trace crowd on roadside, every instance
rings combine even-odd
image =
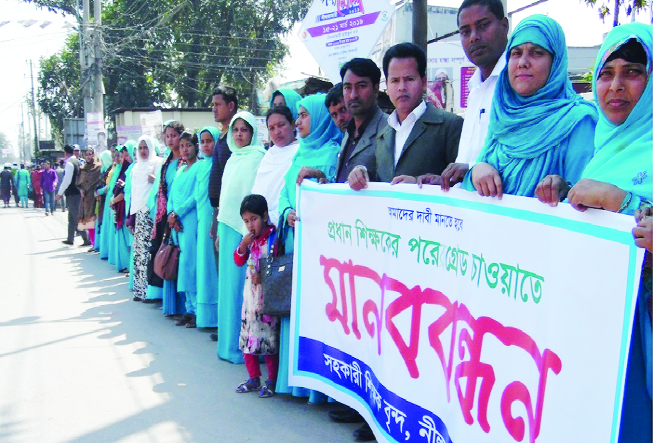
[[[3,172],[7,171],[0,186],[0,192],[5,208],[10,207],[12,195],[16,207],[29,208],[29,199],[33,200],[33,208],[46,208],[46,216],[52,214],[58,205],[54,197],[62,180],[64,171],[64,160],[54,164],[47,160],[40,163],[26,168],[25,164],[15,165],[5,164]],[[61,208],[65,213],[65,202],[61,201]],[[76,155],[80,156],[80,151],[77,147]]]
[[[288,385],[289,317],[270,317],[260,311],[264,296],[257,261],[269,255],[273,243],[292,253],[296,211],[296,184],[308,179],[326,183],[348,183],[353,190],[362,190],[370,181],[440,186],[446,191],[455,185],[484,196],[501,198],[504,193],[535,198],[553,207],[564,200],[580,211],[592,208],[632,215],[634,242],[646,251],[630,351],[619,442],[651,442],[651,256],[653,229],[653,164],[651,68],[651,26],[637,23],[614,27],[598,53],[593,84],[596,105],[581,98],[573,89],[567,73],[567,52],[564,33],[558,22],[538,14],[522,20],[509,37],[508,22],[500,0],[464,0],[457,14],[464,53],[477,68],[469,83],[468,109],[464,119],[426,103],[426,54],[412,43],[399,43],[386,51],[382,67],[394,111],[387,116],[376,103],[382,72],[371,59],[354,58],[341,66],[341,82],[328,93],[303,97],[289,88],[274,91],[266,118],[271,144],[267,148],[259,141],[255,116],[238,108],[238,97],[231,87],[217,87],[212,94],[213,117],[220,128],[206,127],[197,132],[188,131],[180,121],[164,123],[165,148],[147,134],[97,155],[88,148],[83,164],[68,145],[62,178],[46,164],[40,180],[46,207],[65,197],[69,220],[67,244],[72,245],[78,231],[85,244],[120,272],[128,273],[135,302],[162,304],[163,313],[185,328],[216,328],[217,357],[233,363],[245,363],[249,378],[234,389],[240,393],[255,391],[262,399],[281,393],[307,397],[310,403],[328,401],[322,393]],[[161,245],[172,242],[180,247],[177,279],[163,280],[154,270],[154,258]],[[334,422],[364,422],[355,410],[339,407],[329,413]],[[360,441],[375,439],[366,423],[353,434]],[[259,356],[263,354],[269,379],[262,383]],[[20,191],[23,181],[16,176],[12,181]],[[5,178],[0,174],[1,190],[5,199]]]

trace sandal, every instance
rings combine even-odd
[[[244,393],[253,391],[259,389],[261,385],[260,384],[260,380],[258,379],[249,379],[237,386],[236,391],[238,393]]]
[[[192,314],[184,314],[176,321],[175,325],[178,326],[183,326],[187,324],[191,319]]]
[[[267,380],[263,386],[261,388],[259,392],[259,398],[269,398],[275,395],[276,381],[268,380]]]

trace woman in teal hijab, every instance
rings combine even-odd
[[[101,200],[103,203],[102,220],[100,232],[99,253],[101,259],[108,259],[109,253],[112,248],[113,243],[112,239],[113,231],[115,230],[113,218],[113,212],[110,206],[110,201],[113,195],[113,190],[118,177],[121,166],[121,153],[122,145],[117,145],[112,154],[113,163],[111,167],[107,172],[106,185],[96,192],[98,196],[104,196]]]
[[[596,153],[583,172],[583,179],[569,191],[568,201],[577,209],[583,211],[588,208],[597,208],[632,215],[639,209],[650,208],[653,197],[653,179],[652,88],[651,84],[652,62],[651,50],[653,41],[651,24],[632,23],[615,27],[604,42],[598,54],[593,82],[594,96],[599,105],[600,113],[594,141]],[[652,413],[651,388],[653,339],[651,327],[651,253],[647,251],[643,267],[633,327],[626,377],[626,381],[619,439],[620,443],[651,443]]]
[[[233,254],[248,231],[240,215],[240,206],[244,197],[250,194],[260,163],[266,151],[258,138],[255,116],[248,112],[240,111],[232,119],[226,136],[231,155],[225,166],[219,203],[218,224],[219,264],[220,274],[228,278],[218,278],[218,330],[219,336],[217,348],[218,357],[233,363],[244,363],[243,354],[239,347],[239,341],[241,322],[241,315],[246,268],[237,266],[234,261]]]
[[[559,24],[551,18],[541,15],[534,15],[521,21],[512,34],[507,47],[507,66],[500,75],[493,99],[487,138],[475,166],[467,172],[463,182],[463,188],[476,191],[483,196],[501,196],[504,192],[508,194],[533,197],[538,184],[546,175],[557,174],[572,182],[578,181],[585,166],[593,155],[593,148],[586,141],[593,138],[597,117],[596,107],[575,93],[567,73],[568,60],[564,34]]]
[[[130,201],[131,179],[131,169],[135,163],[133,161],[137,143],[133,140],[128,140],[122,150],[122,163],[118,173],[117,181],[114,184],[113,196],[111,199],[111,205],[114,209],[115,221],[114,225],[115,233],[113,238],[114,246],[110,249],[109,258],[109,263],[113,264],[118,272],[129,272],[131,261],[131,247],[133,236],[126,225]],[[130,286],[133,288],[133,279]]]
[[[293,227],[296,220],[296,184],[298,175],[302,167],[310,167],[320,170],[330,182],[335,180],[337,156],[340,149],[340,144],[342,133],[333,122],[325,105],[326,94],[316,94],[304,98],[298,104],[298,112],[297,127],[299,132],[300,142],[299,148],[285,177],[285,185],[281,192],[279,203],[279,212],[285,219],[289,226]],[[281,321],[280,344],[280,362],[276,389],[276,393],[291,393],[295,396],[308,397],[311,404],[323,401],[327,398],[318,392],[302,388],[289,386],[288,381],[289,368],[288,363],[290,340],[290,317],[283,317]],[[292,252],[294,245],[294,237],[291,229],[289,235],[285,242],[286,253]]]
[[[280,89],[273,92],[270,103],[270,109],[277,106],[287,106],[291,111],[295,120],[297,119],[297,103],[302,99],[301,95],[292,89],[284,88],[285,89]]]
[[[95,252],[101,252],[101,227],[103,222],[104,206],[104,195],[103,193],[106,189],[106,181],[109,171],[113,164],[113,154],[111,150],[106,150],[100,155],[101,165],[101,180],[99,185],[94,194],[98,202],[97,205],[97,213],[95,229],[96,231],[96,240],[94,246]]]
[[[184,325],[188,328],[196,328],[197,288],[196,284],[197,278],[196,270],[197,266],[197,236],[198,222],[196,204],[193,194],[199,168],[197,139],[194,133],[185,130],[180,137],[180,151],[181,157],[185,164],[181,166],[177,172],[169,193],[167,205],[169,227],[174,229],[173,238],[177,240],[180,250],[177,280],[177,291],[184,294],[186,314],[175,324],[179,326]]]
[[[153,210],[152,215],[154,223],[152,242],[152,255],[148,269],[148,285],[147,300],[162,300],[162,310],[164,315],[172,318],[185,313],[185,297],[177,291],[176,280],[163,280],[153,272],[153,264],[155,255],[161,245],[167,225],[167,202],[176,174],[181,162],[180,153],[180,137],[185,129],[183,123],[173,120],[164,122],[163,133],[167,151],[165,159],[158,174],[158,179],[155,183],[156,190],[153,196]]]
[[[196,322],[198,328],[217,328],[218,308],[218,295],[216,289],[218,285],[218,278],[213,241],[210,236],[210,230],[213,219],[213,208],[210,203],[207,190],[213,161],[212,154],[215,146],[215,142],[219,139],[220,133],[218,129],[210,126],[202,129],[199,134],[200,150],[204,159],[198,166],[194,195],[196,201],[198,220],[197,243],[197,299]]]

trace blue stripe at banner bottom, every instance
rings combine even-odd
[[[379,429],[391,439],[399,442],[407,441],[413,437],[418,438],[411,440],[429,443],[451,443],[446,426],[440,418],[431,412],[399,396],[382,385],[373,372],[365,363],[340,350],[313,339],[299,336],[297,368],[299,371],[313,374],[327,383],[337,386],[340,390],[358,398],[361,404],[365,406],[374,418]]]

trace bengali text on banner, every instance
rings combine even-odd
[[[543,442],[584,441],[616,443],[628,351],[643,252],[634,246],[631,231],[635,223],[633,217],[594,210],[580,213],[564,203],[553,209],[534,199],[508,196],[499,201],[457,189],[444,193],[436,186],[372,184],[359,193],[343,185],[321,185],[306,183],[298,191],[299,224],[296,229],[293,304],[291,323],[290,384],[320,391],[358,410],[372,427],[379,442]]]

